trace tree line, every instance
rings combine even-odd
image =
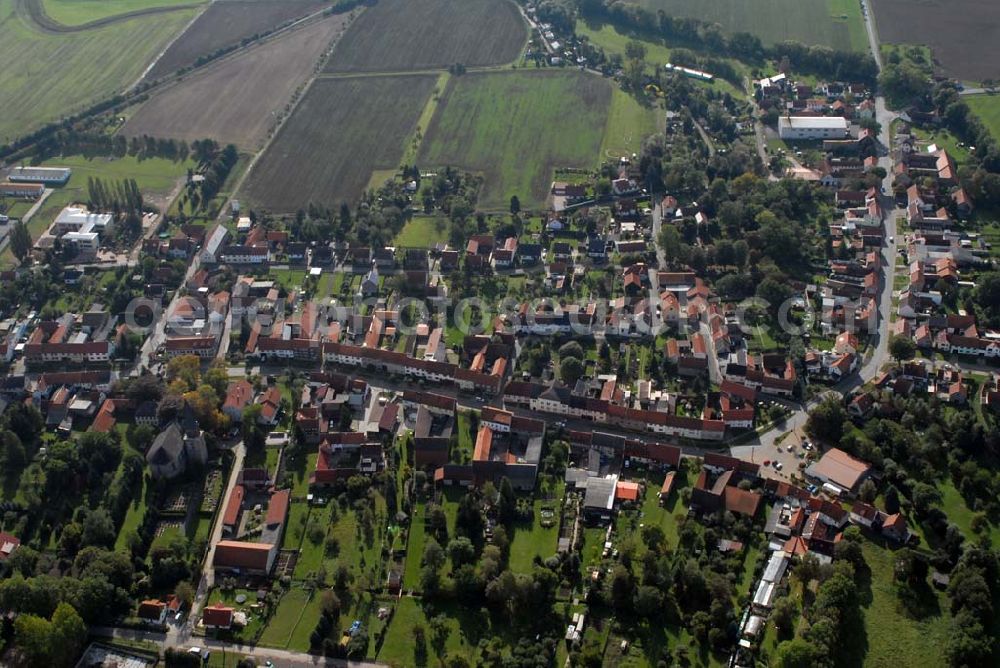
[[[687,46],[756,63],[764,59],[786,60],[795,71],[810,72],[820,76],[868,82],[874,82],[878,72],[874,59],[866,53],[836,50],[825,46],[809,46],[793,41],[785,41],[766,47],[757,36],[742,31],[726,35],[718,25],[692,18],[671,16],[661,11],[655,13],[637,5],[609,0],[576,0],[580,15],[588,19],[608,22],[634,32],[680,43]]]
[[[134,178],[119,180],[106,181],[98,177],[90,176],[88,180],[88,204],[90,209],[94,211],[111,211],[115,213],[137,214],[142,211],[143,203],[143,197]]]

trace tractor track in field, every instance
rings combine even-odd
[[[15,11],[34,27],[42,32],[50,34],[68,34],[84,32],[110,26],[136,18],[154,15],[188,10],[206,4],[202,2],[195,2],[190,4],[147,8],[106,17],[78,25],[66,25],[58,22],[48,15],[43,4],[43,0],[14,0]]]

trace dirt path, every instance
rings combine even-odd
[[[112,25],[132,19],[146,16],[187,10],[205,4],[202,2],[194,2],[190,4],[147,8],[106,17],[82,24],[72,26],[59,23],[49,16],[45,10],[42,0],[14,0],[15,11],[41,31],[50,34],[63,34],[83,32]]]

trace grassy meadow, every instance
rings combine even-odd
[[[0,143],[4,143],[68,114],[79,111],[130,86],[176,34],[182,30],[195,14],[195,9],[184,10],[131,19],[114,25],[75,33],[53,34],[42,32],[15,8],[15,0],[0,0],[0,23],[4,26],[0,49],[0,60],[5,64],[0,80]]]
[[[47,15],[55,21],[66,26],[78,26],[95,21],[128,13],[141,11],[149,9],[194,7],[203,4],[203,0],[33,0],[41,2]]]
[[[520,71],[483,74],[470,74],[452,79],[421,146],[418,164],[437,167],[449,165],[485,174],[485,183],[479,204],[485,208],[506,208],[511,196],[517,195],[524,206],[539,207],[546,198],[554,170],[560,167],[595,168],[598,163],[613,94],[612,83],[598,77],[574,71]]]
[[[672,16],[694,18],[710,24],[717,23],[727,32],[748,32],[757,36],[766,44],[794,40],[807,44],[825,45],[835,49],[862,51],[868,46],[859,3],[855,0],[638,0],[638,4],[653,12],[661,10]]]

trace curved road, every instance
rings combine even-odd
[[[102,18],[79,25],[68,25],[60,23],[47,14],[42,0],[14,0],[15,11],[42,32],[53,34],[66,34],[84,32],[117,24],[134,18],[186,10],[203,5],[205,2],[194,2],[190,4],[155,7],[131,11]]]
[[[882,265],[881,288],[878,298],[878,321],[876,330],[871,339],[873,350],[867,360],[862,363],[857,372],[830,389],[842,395],[860,386],[874,378],[882,367],[890,362],[888,347],[897,251],[895,205],[890,196],[881,196],[881,204],[885,213],[884,230],[885,244],[882,249]],[[751,444],[731,447],[731,454],[736,457],[759,461],[773,454],[776,440],[784,434],[804,427],[808,418],[808,410],[816,405],[827,392],[823,392],[817,399],[796,406],[786,420],[779,426],[760,436],[759,441]],[[887,174],[883,182],[884,192],[892,193],[892,161],[889,151],[891,145],[890,126],[895,116],[886,107],[884,98],[880,95],[875,98],[877,119],[881,127],[879,138],[880,146],[879,166],[883,167]],[[880,71],[882,63],[877,34],[869,1],[862,0],[865,6],[865,25],[872,54]]]

